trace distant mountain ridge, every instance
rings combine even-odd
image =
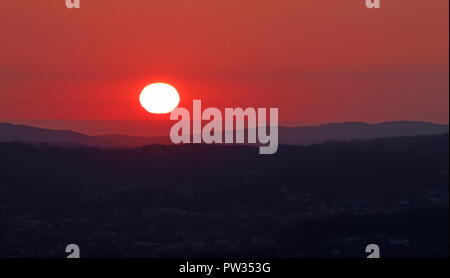
[[[279,132],[279,140],[282,144],[301,145],[305,145],[317,143],[321,143],[327,141],[343,141],[359,139],[370,139],[388,137],[413,136],[426,135],[437,135],[449,132],[449,126],[426,122],[406,121],[395,121],[391,122],[384,122],[376,124],[372,124],[361,122],[330,123],[318,126],[290,127],[280,127]]]
[[[325,142],[326,141],[344,141],[362,139],[368,139],[388,137],[431,135],[439,135],[449,132],[449,126],[439,124],[424,122],[402,121],[386,122],[374,124],[359,122],[332,123],[316,126],[288,127],[279,126],[279,144],[298,145],[306,145]],[[75,145],[109,147],[136,147],[155,144],[172,144],[169,137],[135,137],[123,135],[109,135],[91,136],[67,130],[55,130],[39,128],[22,125],[16,125],[8,123],[0,123],[0,142],[8,142],[19,141],[34,144],[39,144],[43,143],[61,145]]]
[[[0,123],[0,142],[7,142],[18,141],[35,144],[44,143],[52,144],[83,145],[91,146],[102,145],[104,144],[101,139],[68,130],[55,130],[39,128],[29,126],[4,123]]]
[[[145,138],[147,137],[135,137],[123,135],[109,135],[91,136],[67,130],[56,130],[39,128],[23,125],[16,125],[8,123],[0,123],[0,142],[10,142],[17,141],[34,144],[39,144],[43,143],[61,145],[79,145],[88,146],[111,147],[135,147],[152,144],[171,144],[169,138],[155,137]]]

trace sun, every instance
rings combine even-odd
[[[180,97],[176,89],[172,86],[168,84],[162,83],[154,83],[145,87],[142,91],[139,98],[141,104],[144,109],[151,113],[158,114],[162,114],[169,113],[175,109],[178,105],[180,101]]]

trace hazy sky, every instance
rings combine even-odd
[[[381,0],[382,9],[370,10],[365,7],[364,0],[337,1],[333,0],[177,0],[154,1],[148,0],[81,0],[82,9],[72,10],[66,9],[64,0],[6,0],[1,3],[0,30],[0,119],[52,119],[139,120],[152,119],[152,115],[143,110],[137,100],[143,86],[153,82],[168,82],[177,88],[181,96],[181,106],[189,107],[193,98],[202,100],[205,106],[226,107],[279,107],[281,124],[357,121],[420,120],[448,123],[449,113],[449,71],[448,0]]]

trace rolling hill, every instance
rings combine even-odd
[[[418,122],[399,121],[395,122],[387,122],[376,124],[371,124],[359,122],[332,123],[318,126],[287,127],[279,126],[279,144],[294,145],[307,145],[325,142],[326,141],[345,141],[352,140],[407,136],[436,135],[448,133],[450,126],[424,122]],[[109,135],[91,136],[67,130],[55,130],[39,128],[22,125],[16,125],[8,123],[0,123],[0,142],[8,142],[19,141],[34,144],[39,144],[43,143],[69,146],[74,145],[109,147],[136,147],[155,144],[172,144],[169,137],[135,137],[123,135]]]

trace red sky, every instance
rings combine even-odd
[[[181,106],[188,107],[194,98],[201,99],[205,106],[226,107],[279,107],[280,124],[294,124],[352,121],[377,122],[395,120],[418,120],[448,123],[449,115],[449,0],[422,1],[418,0],[381,0],[382,9],[367,10],[364,0],[337,1],[333,0],[167,0],[163,1],[141,0],[81,0],[81,10],[66,9],[64,0],[33,1],[27,0],[4,0],[0,7],[0,121],[13,120],[39,124],[49,127],[63,127],[90,133],[122,133],[145,135],[138,127],[131,128],[122,121],[165,120],[169,115],[156,117],[144,111],[137,100],[141,89],[151,82],[166,82],[176,86],[181,96]],[[99,124],[108,119],[109,129]],[[122,120],[120,125],[110,120]]]

